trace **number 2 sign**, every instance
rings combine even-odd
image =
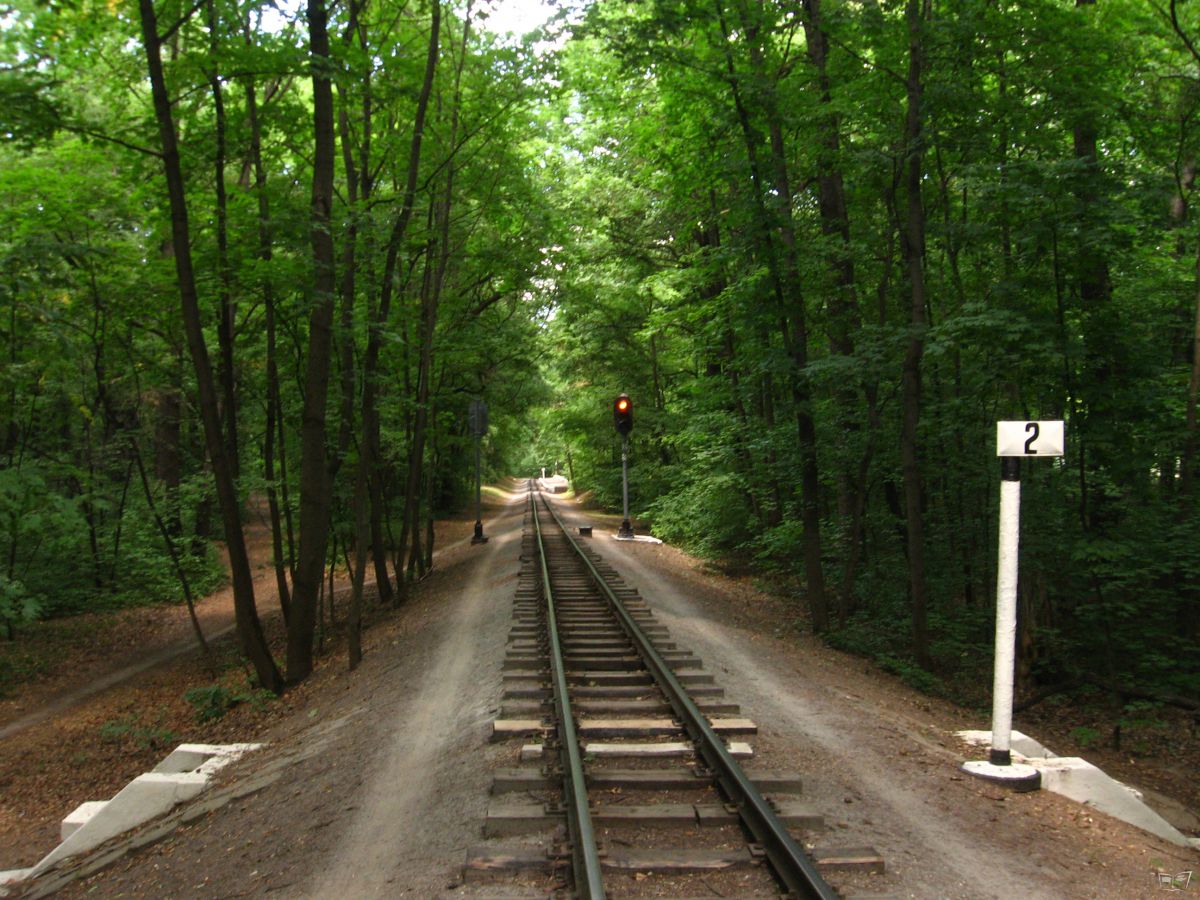
[[[1044,420],[1040,421],[997,421],[997,456],[1006,457],[1051,457],[1062,456],[1064,452],[1064,423],[1060,420]]]

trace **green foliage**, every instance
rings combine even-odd
[[[179,740],[179,736],[172,731],[157,724],[145,724],[138,713],[129,716],[104,722],[99,728],[99,738],[106,743],[122,743],[132,740],[140,750],[168,748]]]
[[[16,626],[22,623],[32,621],[37,617],[41,607],[37,599],[30,596],[21,582],[0,574],[0,626],[6,633],[6,637],[11,641]]]
[[[1099,740],[1101,736],[1100,732],[1095,728],[1091,726],[1079,726],[1072,729],[1070,733],[1071,739],[1083,749],[1088,749],[1096,744]]]
[[[899,676],[906,684],[921,692],[935,695],[945,693],[941,683],[935,676],[919,666],[911,660],[885,655],[878,658],[878,662],[883,669]]]
[[[234,694],[222,685],[216,684],[206,686],[188,689],[184,695],[184,699],[194,707],[197,721],[204,722],[221,718],[234,706]]]
[[[835,642],[876,658],[916,684],[975,699],[991,637],[997,479],[991,443],[997,418],[1061,418],[1067,422],[1067,457],[1026,467],[1022,554],[1022,647],[1034,679],[1050,682],[1083,669],[1188,697],[1200,693],[1200,495],[1191,422],[1200,84],[1188,45],[1147,5],[935,0],[917,35],[923,45],[920,197],[909,198],[903,171],[914,149],[903,125],[911,35],[900,6],[820,3],[821,12],[774,1],[721,7],[684,0],[653,4],[592,3],[561,50],[541,56],[502,44],[448,8],[407,232],[390,247],[403,195],[429,20],[394,3],[331,10],[334,60],[341,143],[332,224],[342,282],[325,444],[333,451],[332,533],[340,550],[353,544],[367,337],[378,338],[379,472],[386,532],[460,508],[470,499],[475,446],[463,423],[470,398],[488,401],[493,425],[482,446],[485,478],[556,466],[602,506],[621,504],[620,453],[608,404],[622,390],[634,399],[630,503],[660,535],[709,557],[743,561],[816,606],[811,566],[821,565]],[[21,0],[7,9],[0,52],[0,561],[0,625],[179,595],[178,578],[154,519],[160,515],[197,594],[215,584],[215,502],[180,316],[171,233],[136,21],[100,4],[45,6]],[[301,415],[312,304],[310,100],[299,21],[272,30],[223,4],[179,20],[165,75],[178,127],[203,328],[219,369],[218,309],[232,309],[241,494],[251,509],[269,486],[297,513]],[[924,327],[914,327],[908,204],[923,210]],[[905,410],[905,358],[919,341],[920,408]],[[278,400],[281,425],[267,475],[266,408]],[[1197,7],[1178,5],[1184,32],[1200,35]],[[152,503],[139,491],[134,452],[148,468]],[[907,516],[920,514],[923,545],[911,547]],[[915,472],[901,449],[915,416]],[[211,78],[223,86],[225,121],[217,121]],[[930,627],[919,648],[911,627],[923,617]],[[927,597],[918,617],[910,574]],[[251,136],[249,86],[261,132]],[[386,286],[392,309],[374,322]],[[275,339],[267,362],[267,301]]]
[[[1007,10],[972,2],[935,5],[923,31],[925,307],[917,436],[928,637],[916,667],[902,443],[901,375],[912,334],[905,260],[902,105],[910,36],[900,10],[821,4],[830,42],[822,73],[802,49],[814,24],[781,3],[729,10],[724,23],[687,0],[669,6],[594,5],[585,37],[568,48],[564,71],[576,94],[561,112],[563,153],[548,169],[549,183],[576,186],[564,199],[577,224],[562,245],[546,336],[561,402],[553,434],[571,453],[576,485],[611,507],[619,500],[605,400],[624,389],[636,403],[632,505],[651,516],[657,534],[711,557],[741,557],[802,596],[812,529],[805,526],[799,415],[810,410],[815,421],[821,559],[836,626],[828,640],[877,660],[913,684],[977,703],[984,699],[992,638],[997,480],[992,444],[996,419],[1058,417],[1067,421],[1067,457],[1027,464],[1023,481],[1021,650],[1035,681],[1054,684],[1082,670],[1195,698],[1200,674],[1200,504],[1182,493],[1195,287],[1195,199],[1190,167],[1200,140],[1194,60],[1163,18],[1126,2],[1076,8],[1042,1]],[[781,193],[773,163],[787,168],[800,290],[789,296],[777,285],[788,243],[765,196]],[[832,221],[826,174],[844,189],[845,222]],[[803,368],[789,351],[803,321],[807,341]],[[1185,31],[1200,33],[1196,10],[1180,5]],[[1097,160],[1080,153],[1094,139]]]
[[[665,539],[706,557],[716,557],[746,540],[750,523],[746,517],[737,513],[744,509],[736,475],[710,476],[702,480],[697,478],[677,485],[674,490],[662,495],[648,507],[648,513],[654,523],[655,533]]]
[[[1144,754],[1149,752],[1155,734],[1166,731],[1167,724],[1161,714],[1164,705],[1160,702],[1139,700],[1125,704],[1117,726],[1120,728],[1121,748],[1136,754]]]
[[[276,699],[273,693],[266,690],[247,687],[233,689],[218,683],[189,689],[184,693],[184,699],[194,707],[197,722],[202,723],[219,719],[225,716],[231,709],[240,704],[247,703],[257,711],[262,711],[270,701]]]

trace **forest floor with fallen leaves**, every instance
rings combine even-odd
[[[232,588],[228,585],[196,602],[197,617],[212,649],[211,661],[202,654],[185,604],[150,605],[44,622],[23,629],[14,643],[0,643],[0,657],[9,656],[11,671],[27,674],[0,698],[0,871],[31,866],[57,844],[60,821],[82,802],[110,798],[132,779],[150,769],[180,743],[225,743],[245,741],[248,734],[262,735],[306,707],[312,694],[348,677],[343,629],[349,587],[344,571],[335,576],[332,611],[323,599],[322,615],[327,637],[319,642],[314,676],[279,697],[255,689],[235,642]],[[279,610],[269,531],[260,517],[247,525],[247,541],[255,576],[256,597],[265,632],[278,660],[283,658],[286,638]],[[438,522],[436,546],[470,536],[474,521],[465,517]],[[365,629],[394,613],[377,605],[375,585],[366,585]],[[116,682],[96,692],[96,685]]]

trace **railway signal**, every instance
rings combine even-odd
[[[622,468],[623,490],[623,519],[617,533],[617,539],[633,539],[634,535],[629,518],[628,467],[628,456],[629,434],[633,426],[633,410],[631,401],[627,394],[621,392],[614,402],[613,408],[615,429],[622,435]]]
[[[1062,457],[1064,450],[1064,423],[1060,421],[999,421],[997,425],[997,455],[1001,461],[1001,483],[994,664],[993,709],[990,756],[987,761],[967,761],[963,767],[968,773],[1009,786],[1018,791],[1036,790],[1040,786],[1040,771],[1032,766],[1013,763],[1011,757],[1012,712],[1014,688],[1018,566],[1020,485],[1020,457]]]
[[[633,411],[631,401],[627,394],[621,393],[614,402],[614,422],[616,430],[622,435],[627,437],[633,426]]]

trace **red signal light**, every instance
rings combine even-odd
[[[614,424],[617,431],[625,437],[629,434],[633,426],[632,406],[630,398],[625,394],[620,394],[614,403]]]

